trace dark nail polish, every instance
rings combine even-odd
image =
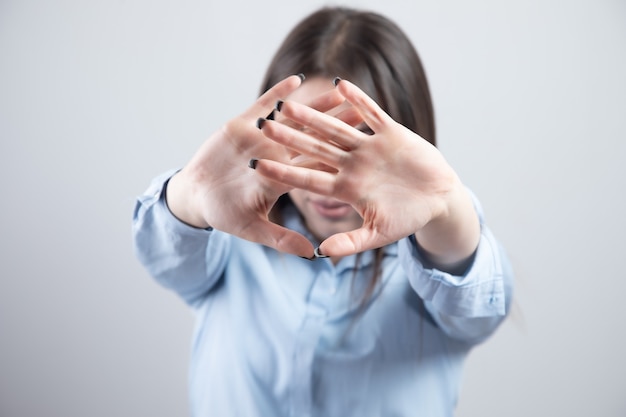
[[[317,258],[327,258],[328,256],[321,253],[321,251],[319,247],[316,247],[314,251],[314,256]]]
[[[248,167],[252,169],[256,169],[256,164],[257,166],[258,159],[254,158],[253,158],[249,160]]]
[[[284,102],[283,100],[279,100],[276,102],[275,109],[276,110],[280,112],[282,108]]]
[[[335,77],[332,82],[334,83],[332,84],[336,87],[342,79],[343,78],[337,77]]]
[[[258,118],[256,124],[257,128],[262,129],[263,126],[266,121],[266,119],[264,118]]]
[[[271,110],[273,111],[265,118],[268,120],[275,120],[275,110]]]
[[[302,83],[306,78],[304,74],[302,73],[300,73],[296,75],[298,75],[298,76],[301,80]]]

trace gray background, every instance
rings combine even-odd
[[[152,282],[136,261],[131,248],[130,222],[134,199],[160,171],[183,165],[208,134],[253,102],[265,68],[275,48],[296,21],[325,2],[179,1],[120,0],[62,1],[0,0],[0,417],[45,416],[182,416],[187,414],[187,365],[193,317],[181,301]],[[620,0],[556,1],[344,1],[383,12],[404,27],[421,54],[431,82],[442,151],[483,203],[492,229],[508,249],[518,275],[515,312],[497,335],[470,354],[457,416],[626,416],[626,360],[624,283],[626,148],[626,3]]]

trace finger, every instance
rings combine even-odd
[[[375,132],[382,130],[387,125],[388,125],[394,121],[388,114],[384,112],[376,102],[354,84],[346,80],[341,80],[336,84],[336,88],[346,100],[348,102],[358,110],[367,125]]]
[[[335,89],[331,89],[326,92],[309,100],[303,101],[304,104],[320,112],[324,113],[338,107],[345,102],[345,98]],[[273,115],[277,121],[284,121],[288,124],[297,128],[302,127],[290,121],[286,121],[284,117],[279,114],[274,113]]]
[[[363,134],[344,121],[328,114],[317,111],[305,105],[292,101],[279,101],[276,107],[283,115],[299,124],[315,131],[323,138],[329,142],[333,142],[347,149],[355,149],[364,138]]]
[[[363,227],[358,229],[342,233],[335,234],[329,237],[320,244],[318,252],[326,256],[346,256],[377,248],[382,247],[390,243],[383,236],[368,228]]]
[[[242,232],[242,237],[248,240],[262,244],[282,252],[293,254],[305,258],[312,259],[314,248],[310,241],[300,234],[294,231],[278,225],[268,220],[260,219],[251,223]]]
[[[308,102],[302,103],[320,112],[325,113],[337,107],[345,102],[345,98],[335,89],[332,89],[328,91]]]
[[[287,96],[298,88],[302,83],[305,76],[301,75],[293,75],[286,78],[277,83],[258,98],[254,106],[262,109],[255,109],[255,114],[265,114],[264,111],[270,112],[273,108],[278,100]]]
[[[323,113],[338,107],[345,102],[345,98],[335,89],[331,89],[324,93],[309,100],[302,102],[312,108]],[[266,118],[270,120],[275,120],[280,122],[295,129],[302,130],[303,126],[289,119],[282,115],[274,109]]]
[[[299,167],[318,170],[337,174],[338,170],[332,167],[305,155],[299,154],[293,158],[289,161],[289,165]]]
[[[364,121],[360,113],[354,107],[350,106],[350,107],[346,109],[334,116],[334,117],[355,128],[360,131],[369,135],[373,134],[373,132],[367,125]]]
[[[345,159],[347,155],[347,151],[328,142],[302,131],[294,129],[283,124],[272,121],[264,121],[261,125],[261,129],[266,137],[290,149],[298,154],[302,154],[313,158],[328,165],[339,167]]]
[[[304,189],[322,195],[332,195],[334,191],[335,179],[335,174],[324,169],[319,170],[297,166],[293,166],[266,159],[258,159],[251,166],[261,175],[271,180],[288,186],[294,188]]]

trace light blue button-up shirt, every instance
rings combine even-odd
[[[458,394],[463,361],[470,348],[490,336],[505,317],[511,297],[513,275],[505,254],[483,222],[480,206],[475,203],[481,219],[482,235],[473,263],[464,276],[456,276],[424,267],[414,241],[407,238],[384,248],[381,283],[364,305],[361,298],[372,275],[373,251],[344,258],[334,266],[329,259],[307,260],[240,239],[219,231],[193,228],[179,221],[169,211],[163,199],[163,189],[172,171],[156,178],[135,208],[133,228],[137,256],[156,280],[182,297],[196,312],[190,369],[190,396],[192,415],[196,417],[367,416],[405,416],[452,417]],[[293,207],[284,213],[285,226],[309,236]]]

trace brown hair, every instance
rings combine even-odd
[[[265,92],[276,83],[289,75],[301,73],[308,77],[316,76],[331,79],[338,76],[356,84],[378,103],[393,119],[410,129],[432,144],[436,145],[434,114],[426,75],[418,55],[412,43],[398,26],[387,18],[376,13],[341,7],[326,7],[315,12],[304,19],[290,32],[272,59],[262,84],[261,93]],[[383,249],[377,249],[374,267],[374,275],[362,299],[362,307],[372,294],[379,279],[383,255]],[[277,210],[291,202],[285,194],[276,205]]]
[[[427,79],[417,52],[402,30],[390,20],[376,13],[339,7],[341,8],[324,8],[312,14],[299,23],[288,35],[270,63],[263,82],[261,92],[265,91],[282,79],[292,74],[303,73],[306,77],[319,76],[331,79],[337,76],[351,81],[356,84],[375,100],[393,119],[412,130],[431,143],[436,145],[434,115]]]

